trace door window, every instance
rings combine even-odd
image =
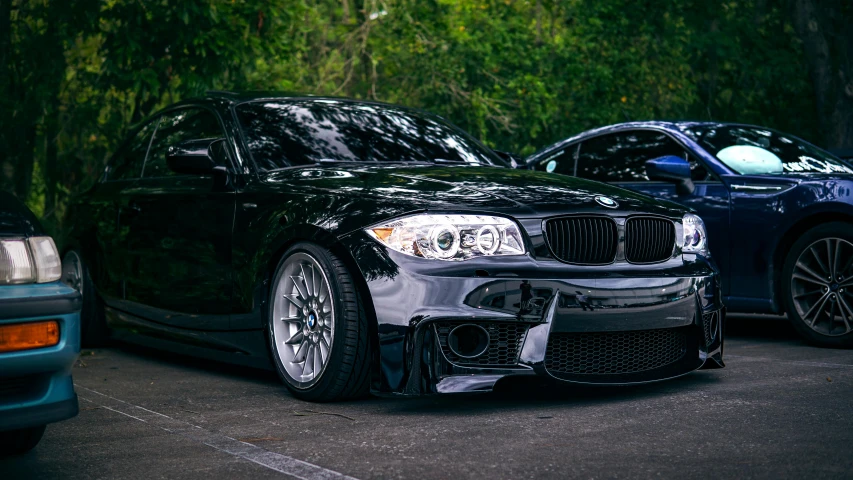
[[[550,173],[555,173],[565,175],[575,175],[575,168],[578,150],[578,143],[553,152],[545,156],[533,165],[534,171],[544,171]]]
[[[579,177],[606,182],[641,182],[648,181],[645,170],[645,161],[668,155],[672,155],[687,159],[691,166],[693,180],[706,180],[711,178],[710,174],[701,162],[688,156],[684,149],[670,137],[662,132],[648,131],[631,131],[599,136],[581,143],[578,159],[577,173]]]
[[[143,173],[143,177],[150,178],[179,175],[168,168],[166,154],[168,148],[182,141],[202,139],[212,139],[224,137],[224,133],[215,115],[210,111],[203,109],[185,109],[167,113],[161,116],[161,120],[153,139]]]
[[[141,176],[146,156],[151,140],[151,136],[157,125],[156,119],[146,124],[127,142],[118,150],[111,161],[106,173],[106,181],[129,180],[134,180]]]

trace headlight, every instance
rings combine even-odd
[[[419,214],[398,219],[366,229],[367,233],[388,247],[408,255],[425,258],[452,261],[459,261],[481,256],[495,256],[522,255],[526,253],[523,240],[518,225],[513,221],[503,217],[472,215],[445,215]]]
[[[689,253],[700,254],[709,258],[710,253],[707,247],[707,235],[704,223],[699,216],[692,214],[685,214],[682,219],[683,233],[682,253]]]
[[[51,237],[33,237],[26,240],[19,239],[11,240],[0,240],[0,284],[44,283],[58,280],[61,275],[61,262],[55,245]]]

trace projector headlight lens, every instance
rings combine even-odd
[[[709,258],[710,253],[707,247],[708,242],[707,235],[704,223],[699,216],[692,214],[687,214],[683,216],[682,224],[683,230],[683,237],[682,252],[687,253],[700,254]]]

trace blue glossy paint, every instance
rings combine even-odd
[[[853,221],[853,175],[841,173],[809,174],[788,172],[780,174],[754,175],[740,175],[702,147],[685,132],[693,128],[732,125],[702,122],[663,122],[652,121],[623,123],[590,130],[556,143],[530,156],[524,163],[530,168],[554,153],[595,137],[613,133],[635,131],[655,131],[665,133],[683,147],[685,151],[719,178],[719,182],[695,182],[692,193],[679,192],[674,183],[662,181],[619,182],[617,185],[683,204],[695,210],[704,220],[709,232],[709,245],[722,274],[724,299],[730,311],[766,313],[781,313],[780,278],[781,265],[792,243],[809,228],[830,221]]]
[[[60,342],[55,346],[14,352],[0,353],[0,384],[26,385],[19,394],[0,396],[0,431],[33,427],[62,420],[76,415],[78,407],[72,381],[72,368],[80,352],[80,326],[79,301],[72,301],[68,298],[77,299],[76,291],[60,282],[6,286],[0,286],[0,325],[51,320],[59,321],[60,328]],[[21,300],[34,300],[27,303],[27,313],[11,318],[3,318],[4,307],[10,309],[12,304],[20,305]],[[60,312],[54,305],[46,316],[43,306],[59,297],[69,306],[68,311]]]
[[[690,166],[687,161],[682,158],[671,155],[652,159],[645,162],[646,171],[650,179],[685,180],[689,180],[691,176]]]

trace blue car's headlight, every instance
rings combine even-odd
[[[707,246],[708,244],[706,228],[702,219],[698,216],[694,214],[684,214],[682,221],[683,233],[682,252],[687,253],[700,254],[709,258],[710,254]]]
[[[58,280],[61,275],[61,264],[55,244],[50,237],[32,237],[28,239],[8,239],[0,240],[0,284],[43,283]]]
[[[417,214],[401,218],[365,229],[368,234],[388,247],[405,254],[418,257],[449,261],[459,261],[480,256],[493,256],[522,255],[526,253],[522,236],[518,225],[512,220],[502,217],[479,215],[458,215]]]

